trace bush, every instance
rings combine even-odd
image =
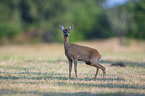
[[[17,25],[9,23],[0,23],[0,39],[7,38],[13,39],[21,32],[19,27]]]

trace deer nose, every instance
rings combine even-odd
[[[66,37],[68,37],[68,34],[65,34],[67,35],[63,35]]]

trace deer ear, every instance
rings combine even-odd
[[[69,30],[72,30],[74,26],[74,24],[72,24],[69,28]]]
[[[62,25],[61,25],[58,26],[60,27],[63,32],[64,28]]]

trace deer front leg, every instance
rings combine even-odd
[[[72,64],[72,60],[69,60],[69,80],[71,76]]]
[[[77,80],[77,60],[75,60],[74,62],[74,66],[75,76]]]

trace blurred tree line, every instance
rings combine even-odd
[[[72,24],[75,26],[71,33],[70,38],[71,41],[76,41],[88,39],[99,38],[107,38],[115,36],[122,38],[123,37],[128,37],[140,39],[145,39],[145,9],[144,4],[145,6],[145,0],[133,1],[133,0],[123,5],[105,9],[102,5],[106,0],[50,0],[0,0],[0,44],[5,43],[9,42],[9,43],[13,42],[18,43],[26,43],[30,42],[32,43],[45,41],[43,42],[56,42],[63,41],[63,38],[62,33],[59,28],[59,24],[60,24],[64,25],[66,29],[67,28]]]

